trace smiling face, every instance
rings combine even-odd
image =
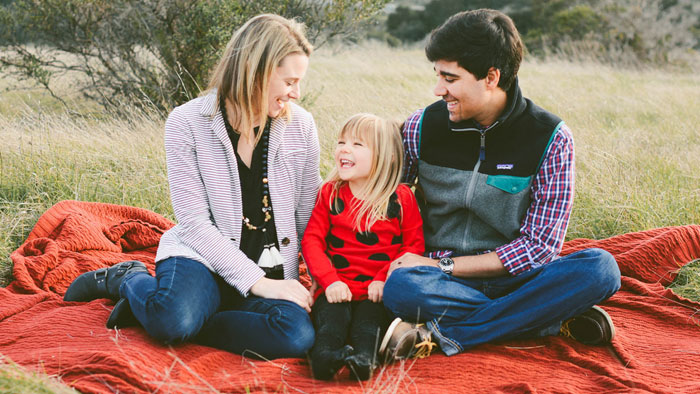
[[[372,169],[373,153],[367,142],[349,132],[347,132],[339,137],[335,152],[335,163],[339,179],[347,182],[353,194],[357,194],[367,182]]]
[[[304,54],[295,53],[287,56],[283,59],[280,65],[273,70],[269,78],[268,95],[268,116],[273,118],[279,116],[289,100],[298,99],[300,96],[300,83],[306,72],[309,62],[309,58]]]
[[[486,105],[488,101],[487,78],[478,81],[473,74],[461,67],[454,61],[449,61],[439,60],[434,63],[434,68],[438,77],[434,90],[434,94],[443,98],[446,102],[450,120],[456,122],[473,119],[482,124],[483,115],[486,110]]]

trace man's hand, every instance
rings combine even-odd
[[[429,266],[438,267],[438,260],[435,260],[412,253],[407,253],[394,260],[391,264],[389,269],[387,273],[387,280],[395,269],[402,268],[421,266]]]
[[[293,302],[304,308],[307,312],[311,312],[311,307],[313,299],[305,287],[298,280],[278,280],[261,277],[250,289],[250,293],[261,298],[276,299],[281,299]]]
[[[368,287],[368,298],[373,302],[378,303],[382,301],[383,295],[383,290],[385,282],[383,281],[372,281]]]
[[[344,282],[340,281],[334,282],[326,288],[325,293],[327,299],[329,303],[333,303],[348,302],[352,300],[352,294],[348,286]]]

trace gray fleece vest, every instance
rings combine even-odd
[[[471,121],[456,123],[450,122],[445,102],[441,100],[426,108],[421,118],[417,194],[424,223],[426,251],[452,250],[456,256],[476,254],[494,249],[510,242],[520,236],[520,228],[525,215],[532,202],[531,186],[552,138],[562,124],[560,119],[522,97],[517,81],[508,93],[509,100],[503,114],[494,124],[485,129],[480,129]]]

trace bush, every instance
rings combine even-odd
[[[73,84],[85,97],[98,102],[110,111],[118,111],[125,102],[137,106],[152,106],[163,112],[196,96],[207,83],[209,73],[234,30],[251,17],[260,13],[275,13],[288,17],[297,17],[307,24],[309,39],[318,47],[331,38],[350,35],[363,23],[371,19],[389,0],[344,0],[328,1],[306,0],[209,0],[197,1],[173,0],[16,0],[0,8],[0,42],[5,43],[0,59],[0,71],[13,74],[18,78],[35,82],[56,96],[51,87],[55,77],[69,72],[76,73]]]
[[[418,41],[422,39],[435,28],[442,24],[447,18],[459,12],[472,9],[486,8],[499,9],[509,6],[509,3],[518,3],[512,0],[433,0],[426,4],[424,10],[417,10],[404,6],[398,6],[394,13],[388,16],[386,24],[387,31],[393,36],[405,42],[411,42]],[[511,10],[517,9],[516,5],[510,5]]]
[[[453,14],[465,10],[483,8],[501,9],[513,19],[529,52],[540,58],[552,54],[574,60],[584,58],[615,64],[636,65],[647,64],[662,65],[670,63],[693,63],[692,55],[684,59],[684,55],[700,48],[700,2],[689,0],[531,0],[527,1],[505,0],[431,0],[422,11],[400,7],[387,18],[387,32],[405,42],[419,41]]]

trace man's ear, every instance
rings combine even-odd
[[[488,71],[487,73],[486,80],[487,87],[493,89],[497,88],[500,80],[500,70],[494,67],[491,67]]]

